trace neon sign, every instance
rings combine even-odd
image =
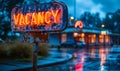
[[[62,3],[54,2],[52,3],[43,3],[39,5],[24,5],[20,7],[17,7],[13,8],[12,13],[11,11],[11,16],[12,30],[16,32],[26,32],[41,31],[39,32],[48,31],[60,31],[64,29],[65,29],[67,23],[67,19],[68,13],[66,5]]]
[[[101,33],[103,35],[107,35],[107,31],[106,30],[102,30]]]
[[[79,19],[75,24],[75,28],[81,28],[79,29],[83,28],[83,24],[81,20],[80,22]]]

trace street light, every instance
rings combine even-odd
[[[70,18],[70,21],[74,20],[74,17],[72,15]]]
[[[74,23],[74,17],[72,15],[69,20],[70,20],[70,24],[69,24],[71,27]]]
[[[101,28],[104,28],[106,26],[103,24],[102,23]]]
[[[104,46],[105,44],[105,39],[106,31],[103,30],[105,26],[103,23],[101,26],[102,30],[101,33],[104,37]]]

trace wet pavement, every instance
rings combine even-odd
[[[54,53],[53,51],[48,52],[50,53],[50,56],[47,57],[42,59],[38,59],[37,63],[38,67],[43,68],[43,67],[47,67],[56,65],[60,64],[58,65],[63,64],[67,62],[71,59],[72,59],[72,55],[68,53],[62,53],[55,50],[54,49]],[[0,63],[0,71],[32,71],[32,61],[28,62],[30,61],[26,62],[28,61],[23,61],[9,60],[1,60]]]
[[[54,66],[43,68],[39,68],[38,71],[64,71],[62,70],[67,71],[120,71],[120,46],[89,46],[89,47],[77,49],[66,48],[62,48],[61,51],[63,53],[69,53],[73,55],[75,57],[72,60],[64,64],[60,65]]]

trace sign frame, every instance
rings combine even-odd
[[[63,2],[49,2],[49,3],[40,3],[40,5],[27,5],[27,6],[35,6],[36,8],[37,6],[43,5],[43,6],[46,5],[47,6],[47,5],[50,5],[51,6],[51,5],[60,5],[62,7],[62,10],[63,10],[62,12],[64,13],[62,13],[62,23],[59,23],[60,25],[58,26],[57,24],[58,27],[55,26],[56,28],[53,28],[51,29],[51,27],[49,27],[48,29],[37,29],[42,26],[40,26],[38,27],[37,25],[37,28],[31,29],[31,28],[27,29],[27,26],[25,26],[25,28],[23,28],[23,26],[20,27],[20,26],[16,27],[15,22],[14,22],[15,20],[13,19],[13,16],[15,14],[15,10],[16,8],[20,8],[21,9],[21,8],[24,8],[25,5],[18,7],[17,6],[13,8],[12,12],[11,12],[11,27],[12,27],[12,30],[13,32],[59,32],[62,31],[67,28],[66,27],[68,23],[68,9],[67,6]],[[30,27],[36,27],[36,26],[30,26]],[[21,13],[26,14],[24,12]],[[61,26],[59,27],[59,26]],[[53,6],[54,7],[54,6]],[[23,10],[24,11],[24,10]],[[61,20],[61,19],[60,19]],[[52,24],[53,25],[53,24]],[[45,28],[46,28],[46,27]]]

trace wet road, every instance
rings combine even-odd
[[[71,49],[65,48],[67,49],[63,48],[62,47],[61,52],[65,53],[69,53],[73,55],[74,57],[73,59],[65,64],[55,66],[43,68],[39,68],[39,70],[37,71],[64,71],[62,70],[67,71],[120,71],[120,46],[111,46],[113,47],[107,46],[92,46],[88,47],[80,49]]]

